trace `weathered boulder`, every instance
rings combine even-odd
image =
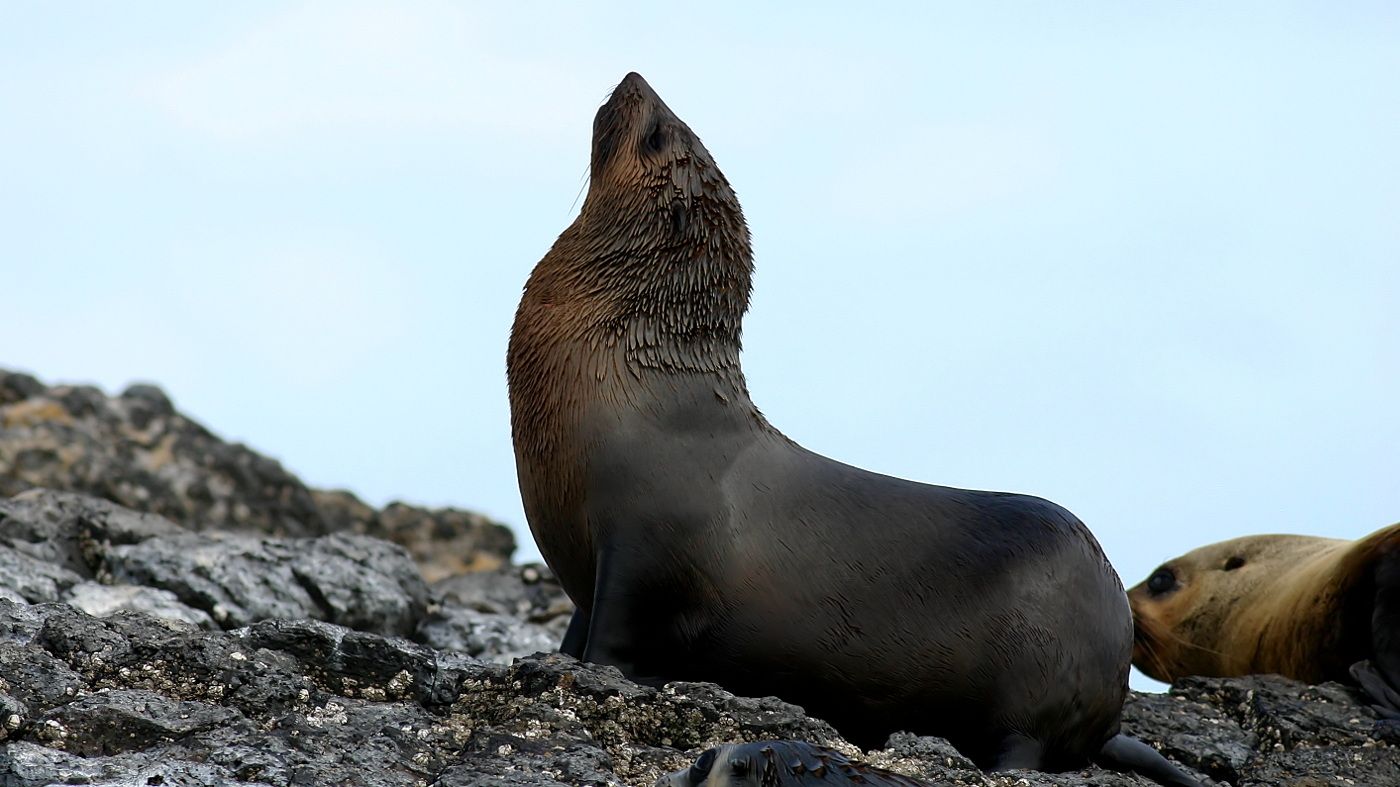
[[[285,537],[305,537],[347,531],[384,538],[406,547],[422,564],[425,575],[434,581],[460,571],[495,568],[506,564],[515,546],[511,530],[480,515],[456,509],[427,509],[398,502],[377,510],[345,491],[323,491],[309,488],[277,462],[240,444],[226,442],[178,411],[160,388],[146,384],[131,385],[120,396],[108,397],[95,387],[78,385],[46,386],[30,375],[0,370],[0,499],[37,487],[77,492],[114,502],[134,511],[160,515],[190,530],[218,529]]]
[[[737,697],[711,684],[677,683],[659,689],[633,684],[612,668],[583,664],[560,654],[535,654],[505,665],[319,621],[270,620],[225,632],[123,612],[101,620],[63,604],[0,603],[0,783],[38,785],[78,779],[115,784],[203,784],[522,785],[645,784],[688,763],[699,751],[722,742],[796,738],[834,747],[858,759],[938,784],[1043,787],[1051,785],[1146,786],[1142,778],[1092,768],[1068,774],[1025,772],[983,774],[943,740],[899,733],[881,749],[860,753],[828,725],[777,699]],[[1217,780],[1235,784],[1391,784],[1400,773],[1400,752],[1376,733],[1376,716],[1352,690],[1336,685],[1309,687],[1272,676],[1239,679],[1191,679],[1167,695],[1134,695],[1126,718],[1129,731]]]
[[[877,750],[860,752],[823,721],[775,698],[738,697],[711,683],[674,683],[659,689],[630,682],[614,668],[583,664],[553,651],[574,609],[547,567],[508,565],[513,544],[504,528],[467,512],[392,505],[377,511],[347,493],[310,490],[272,461],[220,440],[176,412],[158,388],[137,385],[114,400],[91,388],[43,385],[29,376],[0,372],[0,785],[79,783],[127,787],[147,785],[647,785],[718,743],[772,739],[802,739],[937,785],[1144,787],[1143,778],[1092,768],[1073,773],[983,773],[944,740],[900,732]],[[1256,677],[1182,680],[1169,694],[1133,694],[1125,708],[1124,729],[1215,782],[1244,785],[1400,784],[1400,723],[1379,718],[1352,688]]]
[[[136,610],[205,627],[215,624],[230,629],[272,617],[320,619],[380,633],[409,635],[428,611],[429,589],[403,547],[368,536],[341,533],[313,538],[272,538],[214,531],[189,532],[160,517],[132,512],[107,501],[71,493],[34,489],[0,502],[0,585],[8,589],[4,597],[32,603],[64,601],[101,616],[120,610]]]

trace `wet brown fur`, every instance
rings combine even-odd
[[[750,408],[754,422],[767,425],[749,400],[739,362],[741,319],[748,306],[752,271],[750,237],[735,193],[698,138],[648,87],[625,84],[596,115],[588,194],[579,215],[532,271],[516,314],[508,354],[512,423],[522,495],[533,534],[547,560],[559,571],[567,589],[592,586],[592,567],[572,558],[593,553],[592,535],[578,504],[584,495],[580,473],[588,447],[577,417],[633,398],[656,372],[690,371],[715,375],[718,395],[735,394],[734,406]],[[673,231],[664,237],[656,232],[658,213]],[[649,146],[647,137],[660,133],[662,145]]]
[[[1244,537],[1205,546],[1162,564],[1176,574],[1178,587],[1155,598],[1143,581],[1128,591],[1136,632],[1133,663],[1145,674],[1167,682],[1188,675],[1221,676],[1274,673],[1311,683],[1346,679],[1348,665],[1371,655],[1371,568],[1385,551],[1400,548],[1400,523],[1353,541],[1294,535],[1261,535]]]

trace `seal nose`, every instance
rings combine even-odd
[[[613,96],[636,96],[648,100],[659,100],[654,91],[643,77],[635,72],[629,72],[613,91]]]

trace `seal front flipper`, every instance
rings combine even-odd
[[[1374,661],[1364,660],[1354,663],[1349,669],[1349,673],[1371,701],[1374,708],[1383,719],[1400,719],[1400,695],[1382,673]]]
[[[1153,748],[1142,742],[1123,734],[1118,734],[1108,740],[1094,759],[1101,766],[1115,770],[1131,772],[1145,776],[1161,784],[1177,787],[1201,787],[1200,782],[1188,776]]]
[[[590,616],[581,609],[576,609],[573,614],[560,646],[559,651],[582,661],[588,638],[588,631],[590,623]]]
[[[658,573],[652,561],[634,551],[621,556],[616,549],[604,548],[599,553],[591,614],[586,616],[587,630],[582,655],[582,661],[614,666],[635,682],[658,687],[668,681],[677,679],[677,643],[668,634],[666,622],[675,618],[675,595],[666,588],[658,588],[648,579]]]

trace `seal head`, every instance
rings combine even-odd
[[[1400,634],[1400,530],[1398,523],[1355,541],[1296,535],[1255,535],[1203,546],[1164,563],[1128,592],[1135,627],[1133,663],[1147,675],[1168,682],[1190,675],[1221,676],[1274,673],[1311,683],[1348,679],[1359,662],[1374,660],[1392,684],[1400,687],[1400,642],[1390,642]]]

